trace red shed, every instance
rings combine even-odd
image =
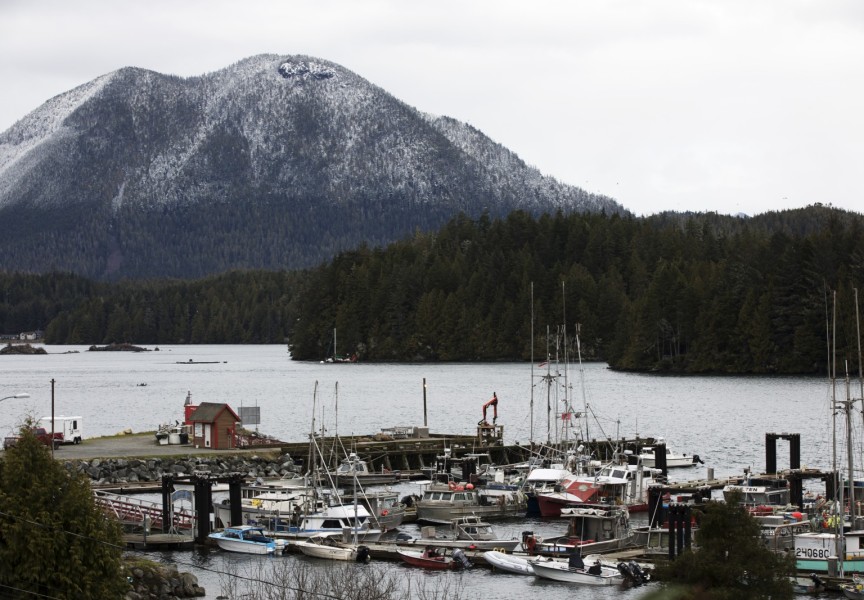
[[[192,427],[192,443],[197,447],[220,449],[229,449],[235,447],[235,431],[240,418],[227,404],[203,402],[188,416],[187,421]]]

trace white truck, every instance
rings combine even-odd
[[[82,423],[82,417],[78,416],[54,416],[54,432],[56,438],[58,434],[62,434],[63,443],[68,444],[77,444],[81,443],[82,439],[81,427]],[[40,421],[41,424],[47,431],[52,432],[51,424],[52,418],[50,417],[43,417]]]

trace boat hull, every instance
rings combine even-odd
[[[581,585],[600,586],[620,585],[625,580],[618,570],[605,567],[601,567],[601,573],[596,575],[584,570],[570,568],[567,563],[551,561],[537,560],[531,562],[536,577]]]
[[[352,561],[357,561],[357,549],[353,547],[344,547],[324,545],[310,541],[296,541],[293,545],[301,551],[304,555],[312,557],[331,560]]]
[[[497,551],[488,551],[483,553],[482,558],[494,568],[506,572],[524,575],[534,575],[534,569],[530,562],[526,559]]]
[[[452,557],[448,556],[444,556],[433,558],[424,557],[422,552],[418,551],[407,551],[397,547],[397,552],[402,560],[409,565],[426,569],[437,570],[450,570],[455,568]]]

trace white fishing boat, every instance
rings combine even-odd
[[[511,573],[526,575],[534,575],[534,570],[530,561],[524,558],[503,552],[491,550],[482,554],[483,559],[495,569]]]
[[[284,551],[284,544],[265,534],[263,528],[253,526],[244,525],[222,529],[222,531],[210,533],[208,538],[214,540],[221,549],[232,552],[251,554],[272,554]]]
[[[624,577],[618,569],[602,565],[599,561],[586,568],[580,556],[574,556],[567,562],[539,558],[530,561],[536,577],[582,585],[602,586],[617,585],[624,583]]]
[[[378,542],[383,532],[380,528],[372,527],[371,514],[361,505],[336,505],[326,507],[322,510],[311,514],[299,516],[298,525],[281,523],[279,527],[272,530],[275,537],[279,539],[294,540],[301,540],[323,535],[332,535],[345,536],[364,542]]]
[[[299,549],[305,555],[312,557],[332,560],[336,560],[356,562],[369,562],[370,558],[369,550],[367,546],[339,542],[330,536],[314,536],[306,540],[295,541],[292,545]]]
[[[689,455],[685,453],[675,453],[667,446],[665,450],[666,467],[671,468],[690,467],[703,462],[697,454]],[[657,467],[656,460],[656,450],[654,446],[646,446],[641,449],[638,457],[641,463],[647,467]],[[657,438],[656,445],[665,445],[665,440],[662,438]]]

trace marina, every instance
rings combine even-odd
[[[261,411],[261,430],[283,442],[269,452],[288,454],[307,465],[313,388],[316,381],[340,382],[339,414],[325,391],[316,419],[375,470],[400,471],[400,480],[391,486],[402,496],[422,493],[415,477],[427,477],[447,448],[456,459],[468,454],[488,454],[493,464],[514,464],[531,455],[530,449],[558,445],[575,434],[554,420],[546,433],[546,397],[532,396],[529,364],[463,365],[325,365],[290,362],[282,348],[261,346],[182,347],[182,356],[215,363],[179,373],[162,346],[162,353],[110,354],[50,354],[40,357],[17,357],[8,370],[10,389],[30,392],[31,399],[5,402],[7,432],[14,424],[13,414],[48,414],[51,404],[46,382],[56,377],[58,412],[81,415],[87,425],[87,437],[78,445],[58,448],[57,460],[90,460],[112,456],[105,437],[130,428],[134,433],[154,431],[160,423],[183,416],[178,405],[190,389],[197,400],[228,403],[234,408],[257,405]],[[830,465],[831,422],[824,379],[803,377],[663,377],[611,372],[602,365],[585,365],[588,403],[600,417],[589,432],[601,448],[614,440],[627,439],[644,448],[663,436],[676,450],[699,455],[704,464],[670,470],[668,485],[683,497],[707,489],[719,496],[726,485],[741,485],[766,470],[772,456],[766,436],[772,435],[774,468],[803,486],[819,488]],[[252,559],[199,544],[192,550],[168,550],[145,553],[161,561],[192,562],[205,568],[194,570],[211,598],[218,596],[219,579],[213,572],[232,572]],[[495,599],[531,593],[533,578],[511,577],[483,567],[447,574]],[[185,445],[157,445],[152,433],[137,442],[117,436],[117,444],[131,444],[117,451],[123,457],[190,457],[201,462],[222,452]],[[493,524],[503,538],[521,538],[524,530],[544,539],[564,534],[567,520],[509,517]],[[477,442],[477,421],[493,386],[497,393],[501,444],[482,445]],[[543,598],[612,598],[601,585],[588,596],[564,583],[543,584]],[[400,569],[386,540],[369,544],[373,568]],[[397,529],[419,539],[423,525],[406,522]],[[230,456],[257,456],[268,449],[234,449]],[[127,489],[148,485],[159,494],[159,482],[112,484]],[[795,432],[801,439],[796,451],[788,439],[772,432]],[[277,560],[318,560],[290,552]],[[415,428],[430,431],[429,438],[414,438]],[[635,526],[649,527],[642,517],[632,516]],[[133,449],[135,444],[145,443],[143,451]],[[382,424],[381,413],[393,417]],[[758,407],[747,401],[759,396]]]

